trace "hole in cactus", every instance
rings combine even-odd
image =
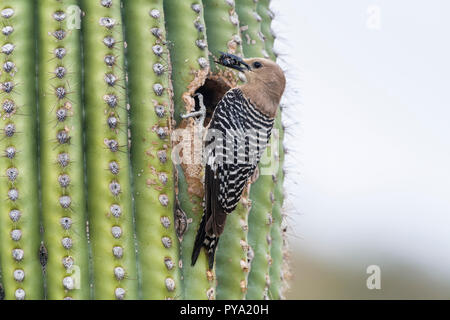
[[[203,99],[206,109],[206,116],[204,124],[205,128],[209,123],[213,113],[218,103],[225,94],[231,87],[226,81],[220,78],[216,78],[212,79],[211,78],[207,78],[203,86],[198,88],[195,93],[199,93],[203,95]],[[195,110],[199,112],[200,108],[198,97],[194,97],[195,101]]]

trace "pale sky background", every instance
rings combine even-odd
[[[279,37],[276,43],[280,63],[286,69],[289,79],[284,120],[288,126],[286,144],[289,150],[286,210],[288,217],[294,276],[290,298],[450,298],[450,18],[450,2],[445,0],[413,1],[409,0],[272,0],[272,7],[276,14],[274,29]],[[373,264],[381,267],[382,290],[366,289],[366,267]]]

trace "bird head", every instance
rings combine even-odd
[[[271,117],[275,116],[279,104],[285,88],[286,82],[284,74],[280,66],[271,60],[263,58],[254,58],[244,59],[231,54],[221,52],[221,56],[217,62],[222,65],[242,72],[246,75],[247,82],[240,87],[246,96],[248,98],[263,112]]]

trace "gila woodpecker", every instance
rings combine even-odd
[[[227,215],[235,209],[247,184],[249,179],[254,173],[262,155],[268,144],[281,97],[285,88],[285,77],[281,68],[275,62],[262,58],[242,59],[234,55],[222,53],[220,59],[217,63],[243,72],[247,79],[246,83],[231,89],[226,93],[218,104],[206,129],[204,150],[205,170],[205,208],[196,237],[191,262],[195,264],[202,247],[205,247],[208,258],[209,269],[213,269],[215,251],[221,234],[224,230]]]

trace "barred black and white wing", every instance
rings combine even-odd
[[[240,89],[236,88],[228,91],[216,107],[205,137],[205,208],[196,239],[192,259],[194,265],[202,246],[206,247],[209,258],[209,265],[211,269],[214,262],[214,253],[220,236],[224,229],[227,215],[235,209],[240,199],[248,180],[253,174],[269,141],[274,120],[267,117],[254,107],[243,95]]]

